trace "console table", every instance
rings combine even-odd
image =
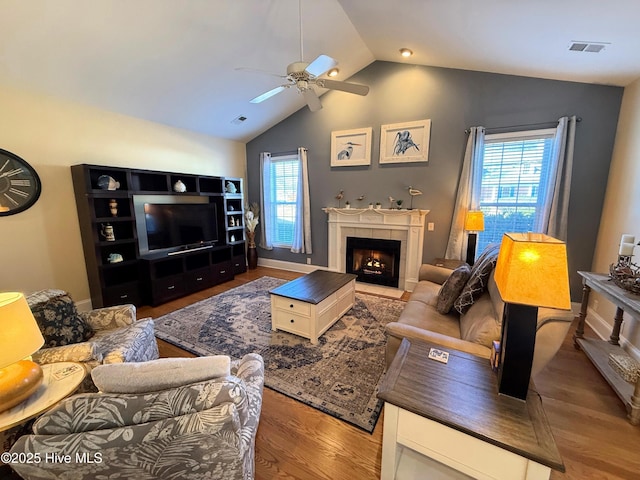
[[[533,389],[529,390],[526,402],[498,394],[497,376],[491,369],[487,359],[449,349],[449,362],[445,364],[428,358],[430,348],[442,348],[428,343],[404,339],[381,384],[378,396],[385,401],[384,410],[383,443],[381,476],[383,480],[424,478],[518,480],[548,480],[552,468],[564,472],[564,467],[545,415],[540,397]]]
[[[626,406],[630,423],[634,425],[640,424],[640,378],[634,386],[622,379],[608,363],[609,355],[613,353],[624,353],[619,344],[619,336],[625,310],[635,319],[640,319],[640,297],[619,287],[612,282],[607,274],[579,271],[578,273],[583,279],[583,294],[578,324],[574,337],[574,346],[581,348],[587,356],[611,386]],[[596,291],[616,306],[616,312],[612,332],[608,341],[584,337],[584,329],[589,297],[591,290]]]

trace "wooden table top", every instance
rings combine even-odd
[[[581,271],[576,272],[583,278],[583,282],[597,292],[605,296],[616,305],[619,306],[628,313],[636,318],[640,319],[640,296],[617,286],[610,278],[608,274]]]
[[[324,270],[316,270],[308,274],[293,280],[271,290],[268,293],[313,304],[317,304],[357,277],[358,275],[335,272]]]
[[[443,348],[422,342],[404,339],[381,384],[378,396],[385,401],[404,409],[554,469],[564,472],[564,467],[544,411],[539,393],[529,390],[526,402],[498,394],[497,375],[491,369],[488,360],[448,348],[449,358],[448,363],[444,364],[428,358],[430,348]]]

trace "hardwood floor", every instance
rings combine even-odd
[[[552,480],[630,480],[640,478],[640,427],[628,424],[623,404],[581,351],[574,349],[572,340],[573,328],[557,355],[534,380],[539,392],[556,441],[566,468],[566,473],[552,471]],[[256,441],[256,478],[260,480],[275,479],[303,480],[314,479],[379,479],[382,435],[382,415],[372,435],[265,387],[261,418]],[[156,317],[265,275],[286,279],[297,278],[300,274],[258,266],[258,269],[239,275],[232,281],[157,307],[142,307],[138,309],[138,317]],[[161,356],[193,356],[180,349],[160,341]]]

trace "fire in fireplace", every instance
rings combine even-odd
[[[399,287],[399,273],[401,242],[396,240],[375,239],[355,237],[347,237],[346,260],[346,273],[352,273],[357,275],[357,281],[393,287]]]

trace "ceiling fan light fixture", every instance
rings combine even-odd
[[[330,77],[334,77],[338,75],[339,71],[339,69],[337,68],[332,68],[327,72],[327,76]]]
[[[400,51],[401,56],[407,58],[413,55],[413,51],[407,48],[402,48],[398,51]]]

